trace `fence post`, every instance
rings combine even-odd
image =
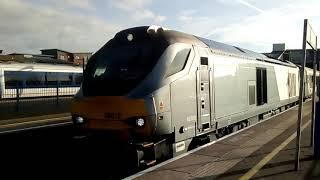
[[[56,90],[56,104],[58,107],[59,103],[59,83],[58,78],[57,76]]]
[[[19,111],[20,95],[19,85],[17,81],[16,88],[16,111]]]
[[[313,71],[312,88],[312,111],[311,128],[311,137],[310,146],[313,147],[314,143],[314,131],[315,117],[316,95],[315,91],[316,87],[316,71],[317,67],[316,56],[317,52],[315,49],[314,54],[313,67]]]
[[[82,69],[84,73],[85,65],[85,58],[83,58],[82,65]]]
[[[315,160],[320,160],[320,101],[316,101],[315,109],[315,113],[314,130],[314,156]],[[317,94],[319,98],[320,96],[320,83],[318,80],[316,84],[317,90]]]

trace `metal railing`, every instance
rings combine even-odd
[[[42,115],[60,113],[69,112],[73,97],[81,87],[73,87],[59,86],[59,84],[55,87],[41,88],[21,88],[17,85],[16,88],[4,89],[1,94],[0,103],[0,119],[9,119],[14,118],[27,117],[37,115]]]

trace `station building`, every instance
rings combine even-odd
[[[92,52],[76,52],[74,53],[63,50],[57,49],[44,49],[40,50],[42,55],[49,55],[53,57],[54,59],[63,60],[61,61],[71,62],[78,65],[82,65],[84,61],[84,64],[86,64],[88,59],[92,56]]]
[[[301,61],[303,58],[303,50],[301,49],[287,49],[286,50],[284,42],[279,44],[273,44],[273,49],[271,53],[262,53],[264,54],[269,57],[270,57],[281,60],[286,60],[298,65],[301,65]],[[306,67],[311,68],[313,68],[314,51],[311,49],[307,49],[306,56]],[[320,49],[319,49],[316,51],[317,55],[317,62],[318,68],[319,70],[320,53]]]
[[[0,62],[12,61],[16,62],[25,63],[41,63],[58,64],[73,64],[70,62],[65,62],[54,58],[53,56],[49,55],[36,54],[20,53],[13,53],[9,54],[0,54]]]
[[[70,64],[79,65],[86,64],[88,60],[92,55],[92,53],[90,52],[80,52],[72,53],[64,50],[56,49],[42,49],[44,50],[40,50],[41,54],[18,53],[4,54],[2,54],[2,50],[0,50],[0,61],[6,61],[25,62],[30,62],[28,63],[36,62],[42,63],[63,64]]]

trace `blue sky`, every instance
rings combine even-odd
[[[286,43],[287,48],[301,48],[302,42],[303,19],[308,18],[311,23],[316,34],[320,34],[320,0],[280,0],[203,0],[199,1],[189,0],[48,0],[44,1],[36,0],[0,0],[0,48],[7,53],[15,52],[38,53],[41,48],[57,48],[72,51],[96,51],[118,31],[129,27],[154,24],[181,31],[222,42],[238,46],[259,52],[270,52],[272,48],[272,43]]]

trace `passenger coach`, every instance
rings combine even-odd
[[[92,56],[87,65],[81,90],[76,96],[76,101],[72,109],[74,123],[80,128],[91,134],[108,132],[112,132],[135,148],[139,164],[152,164],[157,160],[171,157],[182,153],[196,146],[209,141],[213,136],[220,137],[255,123],[296,104],[298,99],[299,68],[290,62],[273,59],[252,51],[187,34],[154,26],[132,28],[121,31]]]
[[[28,98],[45,97],[56,96],[58,91],[59,96],[68,96],[76,94],[80,87],[82,80],[82,68],[78,66],[55,64],[33,63],[2,62],[0,64],[0,99],[17,98]]]

